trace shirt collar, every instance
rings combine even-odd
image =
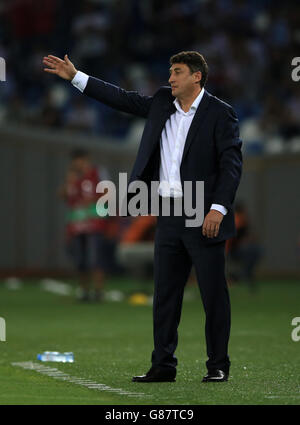
[[[184,112],[181,107],[177,98],[173,101],[174,104],[177,110],[182,113],[187,114],[195,113],[203,97],[204,93],[204,88],[202,88],[199,94],[195,99],[190,108],[188,112]]]

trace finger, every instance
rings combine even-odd
[[[204,229],[204,234],[203,232],[204,236],[210,237],[209,236],[209,222],[207,222],[209,221],[205,222]]]
[[[53,63],[49,61],[45,60],[43,60],[44,65],[45,65],[52,68],[56,68],[56,64]]]
[[[218,234],[219,232],[219,228],[218,224],[215,228],[214,232],[214,236],[215,238]]]
[[[50,73],[55,74],[58,72],[56,70],[52,69],[44,68],[44,71]]]
[[[48,55],[49,56],[44,56],[43,59],[46,60],[53,62],[55,61]]]
[[[51,60],[44,59],[43,62],[43,64],[47,66],[48,67],[55,68],[59,65],[58,64]]]
[[[214,224],[212,228],[212,237],[213,237],[217,236],[219,229],[219,228],[218,224]]]
[[[212,223],[210,223],[208,229],[208,237],[211,238],[213,237],[214,233],[214,224]]]
[[[48,57],[52,59],[55,63],[60,63],[64,62],[63,60],[57,57],[52,55],[48,55]]]
[[[67,54],[64,56],[64,59],[66,63],[70,63],[70,61]]]
[[[47,62],[47,63],[55,65],[57,63],[55,61],[48,57],[44,57],[43,60],[43,62]]]
[[[204,235],[209,238],[213,237],[212,236],[212,233],[210,228],[208,224],[207,227],[206,227]]]

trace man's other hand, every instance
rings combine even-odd
[[[52,55],[48,55],[43,58],[43,63],[46,68],[44,68],[44,71],[53,74],[57,75],[62,78],[71,81],[74,77],[77,71],[73,64],[69,59],[67,55],[64,56],[64,60]]]
[[[205,217],[202,228],[202,233],[203,235],[209,237],[207,238],[212,238],[218,236],[219,230],[220,225],[223,219],[223,214],[220,212],[216,210],[211,209],[207,215]]]

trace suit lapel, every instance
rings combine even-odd
[[[176,112],[176,108],[173,102],[174,98],[173,97],[169,104],[164,105],[163,112],[160,116],[160,125],[158,126],[159,130],[159,134],[161,135],[161,133],[167,121],[170,117],[172,114]]]
[[[136,174],[141,175],[142,171],[147,164],[152,154],[160,141],[161,134],[166,122],[172,114],[176,111],[176,107],[173,103],[174,98],[170,96],[170,100],[160,108],[159,112],[159,116],[156,117],[155,126],[153,126],[153,122],[148,121],[145,128],[150,125],[151,131],[151,137],[147,137],[143,142],[143,138],[139,150],[136,162],[137,170],[134,170]]]
[[[151,152],[156,145],[157,143],[160,139],[162,131],[167,121],[170,117],[172,114],[176,112],[176,108],[172,100],[165,105],[163,105],[165,106],[161,109],[159,117],[154,129],[155,129],[151,136],[151,149],[150,147]]]
[[[186,140],[182,158],[182,163],[189,149],[191,144],[195,137],[200,126],[203,122],[209,105],[210,99],[210,95],[205,89],[203,97],[197,109],[195,114],[188,132]]]

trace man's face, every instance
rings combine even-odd
[[[73,169],[80,173],[84,172],[86,168],[88,163],[89,163],[88,159],[85,157],[79,157],[77,158],[72,160],[72,163]]]
[[[170,75],[169,82],[171,86],[172,90],[172,96],[177,97],[188,95],[194,93],[195,89],[200,87],[199,82],[201,79],[201,72],[199,71],[192,73],[187,65],[182,63],[176,63],[171,66],[170,70]]]

